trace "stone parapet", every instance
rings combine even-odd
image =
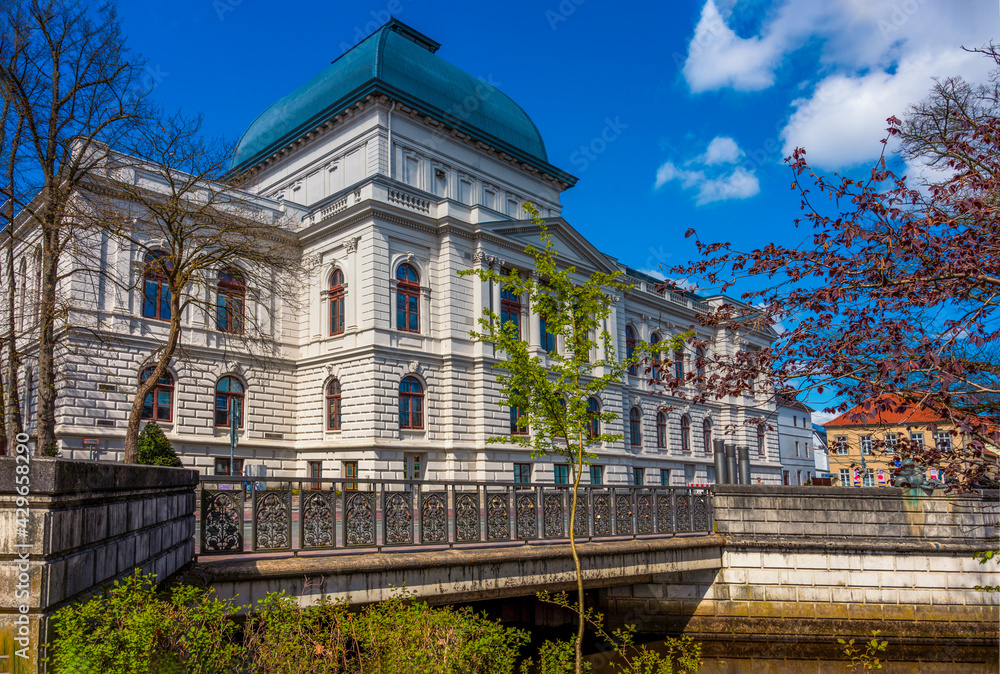
[[[767,537],[818,539],[827,541],[868,539],[874,541],[899,540],[938,541],[953,544],[979,545],[995,537],[1000,506],[995,493],[960,495],[956,494],[927,496],[898,488],[804,487],[777,487],[769,485],[713,485],[716,532],[730,540],[745,541]]]
[[[165,579],[193,560],[197,477],[196,470],[33,457],[28,465],[14,457],[0,457],[0,631],[18,636],[18,621],[28,620],[30,667],[25,671],[36,671],[47,637],[47,621],[60,607],[136,570]],[[27,475],[26,489],[16,479]]]

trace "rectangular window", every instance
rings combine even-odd
[[[862,435],[859,440],[861,452],[864,455],[870,455],[873,453],[872,442],[872,435]]]
[[[216,475],[228,476],[230,473],[230,458],[217,457],[215,460],[214,473]]]
[[[915,445],[919,449],[924,449],[924,436],[923,432],[910,432],[910,439],[911,443]]]
[[[937,450],[946,451],[950,450],[952,445],[950,432],[938,432],[934,434],[935,447]]]
[[[603,481],[604,467],[599,465],[593,465],[590,467],[591,485],[603,485]]]
[[[526,484],[531,482],[531,464],[527,463],[514,463],[514,483]]]
[[[660,469],[660,482],[661,486],[665,486],[665,487],[670,485],[670,469]]]
[[[318,479],[322,477],[322,461],[309,461],[308,464],[310,478]],[[310,485],[310,489],[315,490],[319,490],[322,488],[320,482],[312,482]]]
[[[885,449],[887,453],[894,453],[897,447],[898,437],[896,433],[887,433],[885,437]]]
[[[633,485],[640,486],[644,484],[644,468],[633,468]]]
[[[797,458],[800,457],[800,445],[799,441],[795,441],[795,455]]]
[[[520,296],[515,294],[505,286],[501,291],[501,325],[505,325],[509,322],[513,325],[519,340],[521,337],[520,323],[521,311],[521,307]]]
[[[839,486],[851,486],[850,475],[850,469],[839,469]]]
[[[848,445],[846,436],[836,436],[835,441],[836,455],[848,455]]]
[[[553,468],[554,474],[554,483],[562,485],[568,484],[569,480],[569,466],[566,464],[555,464]]]
[[[345,461],[343,464],[343,476],[345,480],[356,479],[358,476],[358,462],[354,461]],[[345,481],[344,488],[347,491],[356,491],[359,483],[350,481]]]
[[[874,469],[867,469],[864,474],[863,485],[866,487],[874,487],[876,483],[875,482],[875,474]]]
[[[782,484],[787,486],[790,484],[790,480],[789,471],[787,470],[783,470],[782,473]]]
[[[548,353],[556,353],[556,336],[547,330],[547,325],[545,319],[539,318],[539,330],[542,349]]]

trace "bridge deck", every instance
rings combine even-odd
[[[436,604],[530,595],[541,590],[558,591],[575,589],[574,568],[569,544],[551,544],[412,552],[273,558],[214,559],[199,562],[193,571],[225,598],[236,597],[245,608],[271,592],[283,591],[299,598],[303,606],[314,603],[324,596],[347,599],[354,605],[383,600],[403,586],[416,597]],[[592,542],[578,545],[585,587],[592,588],[650,582],[655,574],[722,568],[723,539],[715,534],[663,538]]]

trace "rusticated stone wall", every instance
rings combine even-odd
[[[839,657],[837,638],[866,638],[876,629],[893,645],[897,659],[941,658],[978,662],[988,655],[995,666],[1000,598],[996,593],[977,591],[976,586],[1000,584],[996,564],[981,565],[972,553],[996,547],[997,495],[919,496],[898,489],[716,485],[714,502],[717,531],[726,541],[722,554],[722,568],[657,576],[651,583],[603,589],[600,600],[612,624],[634,624],[643,632],[683,633],[703,642],[709,656],[715,643],[726,642],[727,660],[733,660],[733,642],[741,642],[747,657]]]
[[[0,636],[0,656],[7,655],[9,660],[0,659],[0,671],[20,671],[4,663],[20,662],[29,667],[21,671],[36,671],[46,641],[48,618],[63,605],[137,569],[164,580],[193,559],[197,470],[32,457],[27,464],[14,457],[0,457]],[[26,647],[31,660],[27,663],[14,652]]]

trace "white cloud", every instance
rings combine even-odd
[[[732,199],[744,199],[756,195],[760,190],[759,182],[754,172],[743,167],[730,167],[725,165],[734,163],[745,154],[731,137],[717,136],[710,141],[704,153],[684,162],[683,167],[699,166],[702,168],[683,168],[668,160],[658,168],[654,185],[654,190],[674,180],[679,181],[683,189],[697,189],[696,204],[700,205]]]
[[[707,165],[713,165],[725,163],[735,163],[745,154],[738,146],[733,138],[725,136],[716,136],[709,144],[704,154],[699,159],[700,162]]]
[[[821,425],[830,421],[840,415],[838,414],[824,412],[820,410],[816,410],[811,415],[811,419],[814,424]]]
[[[739,12],[745,7],[728,0],[706,0],[683,62],[683,73],[691,91],[696,93],[727,88],[739,91],[759,91],[780,84],[788,88],[799,84],[804,94],[792,102],[787,123],[780,134],[785,156],[796,146],[806,147],[811,164],[824,169],[835,169],[876,159],[889,115],[902,116],[909,105],[925,98],[932,84],[931,77],[960,75],[973,82],[984,82],[992,62],[980,55],[963,52],[962,47],[980,47],[990,42],[998,19],[996,3],[966,0],[938,3],[925,0],[844,0],[840,2],[818,2],[814,0],[774,0],[759,13],[764,18],[755,34],[740,36],[732,26],[739,24]],[[818,50],[820,62],[815,80],[793,83],[777,81],[779,70],[797,51],[808,44]]]
[[[887,119],[891,114],[901,118],[905,114],[907,106],[925,97],[933,83],[930,73],[939,72],[958,72],[969,68],[969,61],[982,58],[965,52],[941,54],[926,52],[907,57],[899,63],[894,72],[876,71],[862,75],[840,74],[830,75],[818,83],[810,97],[792,101],[794,111],[781,134],[784,154],[789,156],[795,147],[804,147],[811,164],[821,168],[837,168],[872,160],[880,150],[879,140],[886,136]]]

